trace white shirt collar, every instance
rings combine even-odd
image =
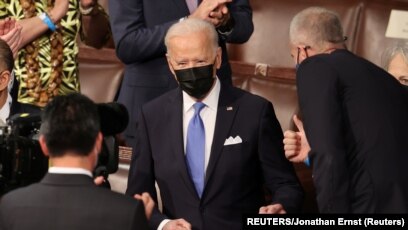
[[[7,94],[7,98],[5,103],[0,109],[0,118],[4,123],[5,125],[6,123],[6,121],[10,114],[10,110],[12,101],[12,98],[10,94],[8,92]]]
[[[214,86],[209,93],[202,101],[206,106],[208,108],[212,110],[216,111],[218,104],[219,97],[220,91],[220,83],[218,77],[216,77],[215,84]],[[183,95],[183,109],[184,113],[191,109],[196,101],[184,91],[182,91]]]
[[[49,173],[60,174],[81,174],[86,175],[92,178],[93,177],[91,172],[88,170],[82,168],[66,167],[50,167],[48,170]]]

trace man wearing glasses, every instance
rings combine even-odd
[[[293,19],[290,26],[290,35],[291,55],[298,66],[297,73],[297,84],[300,107],[303,117],[305,137],[302,123],[296,119],[300,133],[286,132],[284,141],[287,158],[294,162],[301,162],[309,159],[313,168],[313,178],[316,188],[319,211],[323,213],[406,213],[408,209],[408,175],[405,170],[408,159],[408,145],[406,133],[408,126],[408,99],[402,86],[384,70],[370,62],[347,51],[342,27],[337,14],[324,8],[312,7],[299,12]],[[302,142],[301,148],[291,148]],[[305,149],[309,140],[310,149]]]

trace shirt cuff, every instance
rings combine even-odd
[[[162,230],[165,225],[169,222],[170,222],[170,219],[164,219],[160,224],[157,229],[158,230]]]

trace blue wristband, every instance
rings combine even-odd
[[[310,160],[308,156],[304,161],[305,165],[309,167],[310,167]]]
[[[40,14],[39,17],[48,27],[50,30],[54,32],[57,28],[55,24],[54,24],[50,18],[47,13],[44,12]]]

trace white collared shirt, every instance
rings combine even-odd
[[[0,109],[0,118],[4,123],[5,125],[6,123],[6,121],[10,114],[10,110],[12,101],[12,98],[10,94],[8,92],[7,94],[7,98],[6,102]]]
[[[81,174],[86,175],[92,178],[93,177],[91,172],[88,170],[82,168],[66,167],[50,167],[48,170],[49,173],[58,174]]]
[[[204,125],[205,131],[205,171],[207,168],[210,156],[213,139],[214,134],[217,111],[220,91],[220,83],[217,77],[215,83],[215,84],[208,95],[202,101],[206,106],[201,110],[200,115]],[[187,131],[189,123],[194,114],[194,110],[193,106],[196,102],[193,98],[183,91],[183,129],[184,151],[186,154]]]

